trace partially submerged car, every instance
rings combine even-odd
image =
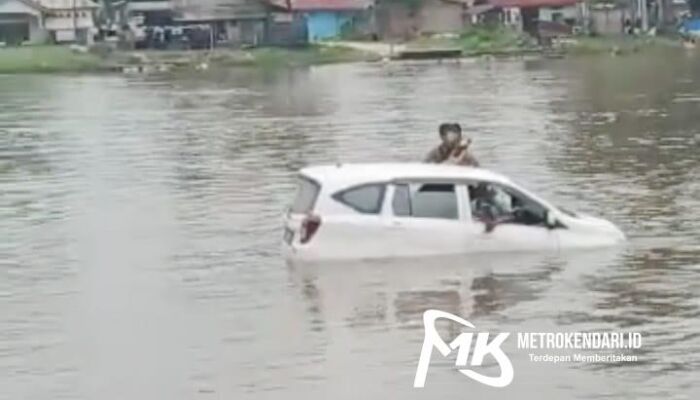
[[[418,163],[386,163],[382,164],[343,164],[305,168],[300,171],[296,196],[285,217],[283,243],[285,255],[289,258],[303,260],[384,258],[494,252],[542,251],[555,253],[565,249],[613,246],[625,241],[625,235],[609,221],[564,210],[553,205],[514,183],[505,176],[483,169],[460,166]]]

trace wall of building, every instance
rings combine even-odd
[[[41,27],[39,18],[29,15],[23,15],[17,14],[11,18],[0,14],[0,41],[9,44],[19,44],[23,43],[32,44],[40,44],[45,42],[47,38],[46,31]]]
[[[470,19],[466,16],[464,6],[458,3],[440,0],[425,0],[420,8],[416,10],[412,10],[401,3],[384,1],[379,3],[376,10],[376,27],[380,37],[388,39],[409,39],[421,35],[441,33],[458,33],[464,30]]]
[[[266,38],[266,44],[274,46],[278,46],[291,47],[304,45],[308,43],[307,25],[304,16],[296,13],[272,13],[270,22],[267,27]]]
[[[465,9],[463,5],[459,3],[437,0],[425,0],[418,14],[418,24],[419,34],[452,33],[459,33],[465,28]]]
[[[73,30],[74,28],[83,29],[93,28],[95,25],[93,15],[91,10],[79,10],[75,12],[65,10],[67,11],[50,11],[45,17],[45,28],[48,30]]]
[[[37,44],[45,42],[47,37],[46,31],[43,28],[41,13],[36,9],[31,7],[24,3],[17,1],[0,2],[0,27],[3,37],[0,41],[12,40],[16,40],[15,36],[20,36],[31,44]]]
[[[407,39],[414,36],[418,31],[418,23],[415,17],[415,13],[408,8],[396,2],[381,1],[376,8],[376,16],[377,30],[380,37],[384,39]]]
[[[88,44],[92,42],[92,31],[95,27],[95,22],[92,9],[83,9],[81,10],[52,10],[45,14],[44,20],[45,28],[50,34],[54,42],[59,43],[77,42]]]
[[[595,10],[597,9],[590,10],[591,28],[592,33],[603,35],[619,35],[623,33],[624,29],[624,20],[627,18],[625,10],[617,8],[619,9],[609,9]]]
[[[554,22],[563,22],[568,19],[569,20],[577,20],[579,17],[579,12],[577,6],[570,6],[566,7],[544,7],[540,8],[539,13],[539,19],[543,21]]]
[[[340,36],[344,25],[351,23],[352,19],[352,13],[339,11],[337,12],[319,11],[305,13],[307,24],[308,39],[310,42],[328,39],[336,38]]]
[[[43,27],[40,19],[35,17],[29,17],[29,27],[30,35],[29,44],[42,44],[47,42],[48,38],[48,34],[47,30]]]

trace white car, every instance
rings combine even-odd
[[[556,207],[514,183],[506,177],[484,169],[459,166],[418,163],[386,163],[382,164],[343,164],[305,168],[300,171],[298,189],[292,205],[286,214],[283,239],[284,253],[289,260],[307,260],[385,258],[495,252],[541,251],[556,253],[564,249],[603,247],[616,245],[625,241],[625,234],[608,220],[573,213]]]

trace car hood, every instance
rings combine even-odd
[[[586,214],[577,213],[577,217],[566,216],[566,221],[571,225],[575,226],[579,229],[582,229],[588,231],[594,231],[597,233],[614,236],[621,241],[626,240],[626,237],[620,228],[610,221],[602,218]]]

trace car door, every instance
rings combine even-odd
[[[460,205],[464,202],[466,194],[464,186],[450,182],[401,182],[390,185],[389,200],[386,204],[387,228],[389,232],[391,251],[395,256],[423,256],[443,254],[456,254],[468,252],[469,248],[469,225],[466,220],[466,215]]]
[[[332,194],[324,205],[323,226],[319,234],[317,245],[320,250],[328,254],[330,258],[354,258],[361,253],[365,258],[386,257],[385,246],[387,231],[382,215],[382,211],[386,192],[386,183],[368,183],[345,188]]]
[[[539,251],[556,253],[559,249],[558,229],[547,227],[547,208],[539,202],[515,188],[510,186],[491,182],[475,182],[469,184],[467,192],[470,206],[468,207],[469,217],[478,229],[474,243],[476,252],[514,252]],[[485,217],[477,209],[478,200],[484,196],[489,196],[494,205],[494,210],[489,217]],[[491,194],[483,195],[479,189],[485,187],[492,190]]]

